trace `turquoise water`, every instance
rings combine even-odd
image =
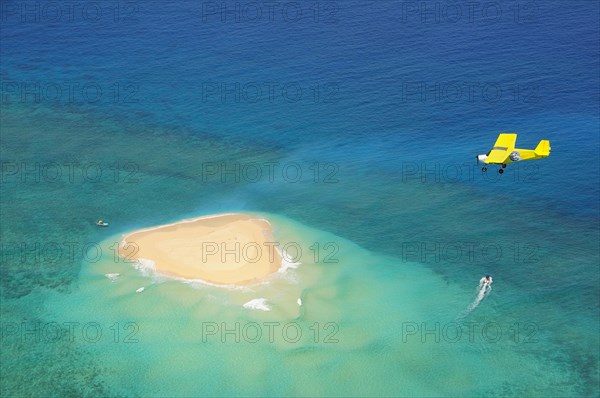
[[[135,20],[117,21],[105,10],[101,20],[22,21],[7,13],[2,26],[1,199],[1,396],[474,396],[598,396],[599,209],[598,106],[599,102],[598,5],[581,1],[570,7],[547,1],[515,23],[515,3],[503,3],[503,19],[428,23],[410,14],[404,22],[401,3],[334,2],[336,20],[237,22],[203,18],[202,3],[138,3]],[[224,212],[248,212],[271,220],[276,241],[302,248],[296,265],[260,283],[242,288],[226,288],[161,278],[114,257],[115,245],[125,232],[193,217]],[[551,139],[552,156],[538,162],[510,165],[501,179],[494,169],[483,176],[473,157],[490,149],[498,131],[518,131],[518,147],[533,148],[539,139]],[[240,100],[211,92],[221,83],[244,84],[299,84],[304,96],[295,102],[280,96],[253,102],[240,94]],[[500,100],[438,98],[414,94],[414,82],[426,82],[428,86],[473,83],[502,89]],[[104,96],[53,100],[47,90],[38,98],[13,92],[21,83],[39,82],[43,84],[96,84]],[[484,274],[494,275],[493,289],[479,301],[477,283]],[[114,100],[115,84],[138,101]],[[261,298],[271,311],[243,307]],[[99,217],[110,222],[110,228],[97,228],[93,223]],[[119,273],[114,282],[105,275]]]

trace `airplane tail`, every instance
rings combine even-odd
[[[549,156],[551,148],[550,145],[550,141],[548,140],[541,140],[537,146],[534,151],[537,156],[539,156],[544,157]]]

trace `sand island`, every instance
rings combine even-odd
[[[255,216],[243,214],[222,214],[224,215],[207,216],[166,225],[154,227],[130,233],[123,238],[119,250],[119,256],[131,260],[151,260],[155,265],[155,270],[160,274],[188,279],[198,279],[217,284],[243,284],[262,279],[280,268],[282,258],[273,241],[271,224],[266,220]]]

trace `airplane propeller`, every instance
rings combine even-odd
[[[485,162],[485,159],[486,161],[488,155],[486,154],[482,154],[480,155],[476,155],[477,166],[481,162]],[[487,167],[484,166],[482,169],[483,172],[485,172],[487,171]]]

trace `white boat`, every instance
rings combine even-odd
[[[97,226],[103,227],[107,227],[109,225],[108,223],[101,220],[98,220],[96,223]]]

